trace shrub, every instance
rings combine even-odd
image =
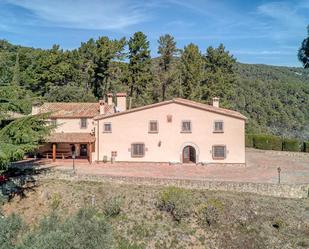
[[[217,224],[219,221],[219,216],[222,211],[223,211],[224,207],[224,206],[220,200],[214,199],[209,199],[207,202],[207,203],[199,205],[197,208],[196,213],[199,223],[203,226],[211,226]]]
[[[190,192],[187,190],[175,187],[167,187],[160,193],[158,206],[160,209],[170,213],[174,219],[175,220],[179,222],[180,220],[189,214],[191,206],[191,202],[192,198]]]
[[[104,214],[109,217],[117,216],[121,211],[121,207],[123,204],[123,198],[119,196],[118,196],[108,199],[104,204]]]
[[[252,148],[253,146],[253,139],[254,135],[250,134],[246,134],[245,137],[245,146],[248,147]]]
[[[281,138],[277,136],[267,135],[254,135],[253,140],[254,147],[258,149],[269,150],[277,150],[281,151],[282,149],[282,140]]]
[[[89,249],[107,249],[114,248],[115,243],[110,225],[106,222],[104,216],[99,213],[94,209],[81,209],[78,213],[62,222],[61,222],[59,218],[54,214],[44,219],[36,230],[32,231],[26,238],[21,248],[25,249],[36,248],[44,249],[57,248],[61,249],[62,248]]]
[[[14,214],[11,215],[7,217],[0,217],[0,249],[11,249],[15,248],[14,243],[19,234],[22,230],[24,226],[22,219],[18,216]]]
[[[304,141],[303,150],[305,152],[309,152],[309,141]]]
[[[301,144],[298,140],[294,139],[284,139],[283,142],[283,151],[294,151],[296,152],[301,151]]]
[[[52,210],[55,210],[60,206],[61,202],[61,195],[58,193],[54,193],[52,196],[51,200],[51,204],[50,205]]]

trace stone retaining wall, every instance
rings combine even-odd
[[[309,184],[283,184],[261,183],[234,182],[222,181],[209,181],[197,180],[179,179],[157,178],[133,177],[104,176],[98,175],[74,175],[72,171],[54,170],[37,178],[41,179],[55,179],[87,181],[101,182],[105,181],[130,184],[141,185],[171,186],[174,186],[191,189],[198,189],[205,190],[222,191],[245,192],[268,196],[291,198],[304,198],[308,197]]]

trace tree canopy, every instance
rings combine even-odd
[[[308,37],[305,39],[304,39],[298,52],[298,58],[302,63],[304,67],[305,68],[309,68],[309,24],[307,27]]]

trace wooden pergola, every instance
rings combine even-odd
[[[47,142],[52,144],[52,160],[56,162],[57,155],[61,154],[61,153],[57,153],[57,144],[87,144],[87,154],[88,160],[91,164],[92,160],[92,154],[94,146],[95,139],[94,135],[93,135],[89,133],[53,133],[48,137]],[[64,157],[64,153],[62,153],[62,157],[63,159]]]

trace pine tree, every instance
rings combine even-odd
[[[202,99],[206,101],[210,101],[214,97],[221,97],[223,105],[231,104],[232,100],[235,95],[234,91],[236,79],[234,66],[236,61],[229,53],[221,43],[218,48],[209,47],[205,56],[205,79],[203,82],[202,95]]]
[[[147,41],[146,35],[141,32],[136,32],[130,39],[128,43],[129,49],[129,64],[128,68],[129,74],[128,84],[129,88],[130,104],[134,101],[133,106],[143,105],[149,103],[151,99],[153,78],[151,70],[151,59],[149,47],[149,41]]]
[[[162,95],[163,102],[166,98],[166,92],[169,85],[169,84],[173,82],[174,76],[174,75],[171,69],[172,69],[172,64],[173,58],[176,54],[177,50],[176,46],[176,42],[174,41],[174,37],[168,34],[163,35],[165,36],[160,36],[159,40],[158,41],[159,45],[158,50],[158,54],[160,54],[161,55],[159,61],[159,73],[161,81]]]
[[[126,43],[125,38],[118,40],[111,40],[107,37],[100,37],[96,42],[97,47],[96,52],[95,66],[94,75],[93,89],[95,97],[101,97],[105,96],[108,92],[113,90],[110,84],[109,84],[112,72],[112,62],[115,60],[119,60],[123,59],[124,55],[123,51]]]
[[[204,78],[204,69],[205,63],[202,55],[198,47],[192,43],[185,47],[181,55],[180,59],[179,68],[181,87],[181,97],[188,99],[195,100],[201,100],[201,84]]]
[[[20,84],[20,71],[19,58],[19,54],[17,51],[16,58],[16,59],[14,67],[13,74],[12,85],[17,86],[21,85]]]
[[[304,39],[298,52],[298,57],[299,61],[301,61],[304,67],[305,68],[309,68],[309,25],[307,26],[308,36],[306,39]]]

